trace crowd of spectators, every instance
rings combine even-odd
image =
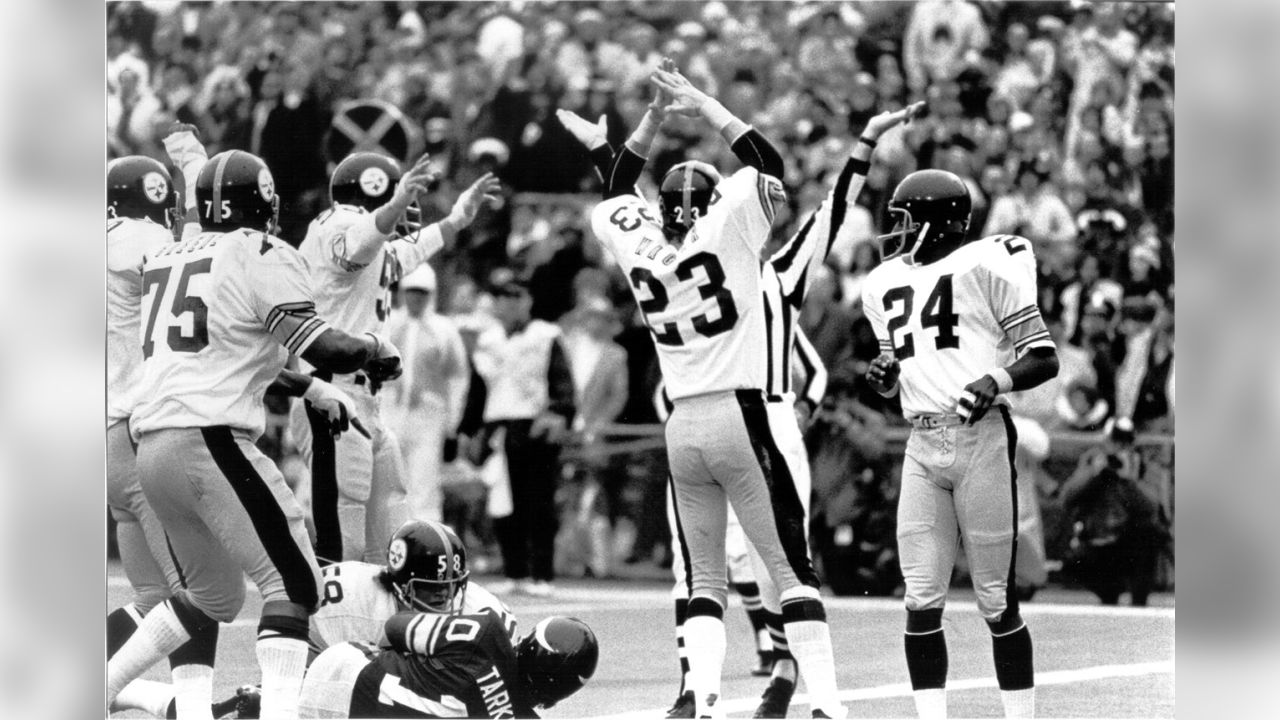
[[[800,321],[840,386],[852,418],[867,409],[892,426],[901,417],[857,380],[877,347],[858,306],[860,281],[879,260],[873,238],[888,229],[884,205],[899,179],[919,167],[945,168],[965,178],[975,203],[971,234],[1019,233],[1033,242],[1040,271],[1041,307],[1063,356],[1060,377],[1019,399],[1023,413],[1049,431],[1098,431],[1109,417],[1131,417],[1139,434],[1173,432],[1173,3],[939,1],[918,3],[636,2],[113,3],[108,6],[108,153],[164,156],[159,135],[174,118],[197,126],[210,153],[237,147],[262,155],[277,176],[283,237],[296,244],[326,199],[325,132],[345,101],[376,99],[398,106],[445,173],[440,206],[483,170],[495,169],[506,188],[503,206],[487,210],[439,264],[440,310],[466,330],[480,325],[492,300],[483,292],[493,272],[513,272],[531,287],[534,317],[555,321],[572,317],[571,309],[612,306],[621,325],[614,342],[626,353],[629,396],[617,421],[653,423],[654,356],[647,332],[624,285],[590,237],[587,217],[598,181],[583,151],[553,117],[557,107],[607,119],[611,143],[620,145],[650,99],[647,74],[666,55],[695,83],[775,142],[785,159],[789,207],[775,222],[773,242],[783,241],[824,196],[865,120],[877,112],[927,98],[928,115],[882,139],[858,205],[850,214],[852,241],[833,250],[828,273],[818,279]],[[736,162],[717,136],[691,119],[675,118],[664,129],[640,187],[649,197],[665,169],[689,156],[732,170]],[[840,457],[827,438],[813,441],[819,458]],[[819,423],[820,433],[838,434],[830,414]],[[849,492],[859,495],[882,484],[874,481]],[[883,463],[857,455],[867,470]]]

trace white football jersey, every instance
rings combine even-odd
[[[1036,262],[1030,241],[1014,235],[993,235],[965,244],[942,259],[926,265],[908,264],[900,255],[873,269],[865,281],[861,301],[883,352],[895,354],[900,363],[901,406],[908,419],[924,413],[955,413],[957,400],[965,386],[994,369],[1008,366],[1030,347],[1055,347],[1038,310]],[[1009,403],[1003,394],[996,402]]]
[[[130,417],[137,401],[139,376],[141,372],[142,350],[139,342],[144,255],[174,242],[172,231],[148,219],[117,218],[107,221],[107,281],[106,285],[107,337],[107,426]]]
[[[337,328],[354,335],[382,331],[391,309],[391,285],[416,268],[442,248],[443,241],[438,228],[432,225],[415,234],[415,241],[403,238],[387,241],[374,228],[373,214],[357,206],[338,204],[320,214],[310,225],[299,250],[308,261],[312,274],[318,312]],[[366,257],[371,259],[366,262],[356,261]]]
[[[347,561],[323,567],[323,588],[321,606],[312,617],[311,641],[319,650],[344,642],[362,642],[386,646],[385,621],[405,609],[379,579],[383,566],[357,561]],[[513,644],[518,640],[516,619],[504,603],[476,582],[470,581],[466,588],[460,614],[478,614],[487,608],[495,611],[502,619]]]
[[[210,231],[148,253],[144,261],[141,339],[143,360],[141,386],[147,390],[134,412],[131,428],[135,435],[165,428],[227,426],[249,430],[255,438],[265,429],[263,394],[285,365],[289,353],[302,354],[329,326],[316,315],[306,260],[288,244],[261,231],[240,229],[224,233]]]
[[[707,393],[744,388],[763,389],[766,379],[766,333],[761,291],[760,252],[769,236],[776,204],[784,198],[781,182],[747,166],[717,184],[706,214],[698,219],[679,248],[665,241],[659,216],[638,196],[628,194],[601,202],[592,212],[592,229],[620,266],[653,333],[662,372],[671,400]]]

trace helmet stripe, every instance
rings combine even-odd
[[[551,645],[546,636],[546,631],[553,618],[548,617],[543,619],[536,625],[534,633],[535,638],[538,643],[549,652],[556,652],[554,647]]]
[[[219,163],[216,167],[213,182],[213,190],[212,205],[207,211],[209,215],[209,220],[213,220],[215,225],[222,220],[221,213],[221,188],[225,170],[230,158],[233,153],[226,153],[219,159]],[[215,211],[219,214],[216,219],[212,216]]]
[[[691,214],[691,202],[692,184],[694,168],[692,164],[686,164],[684,171],[684,175],[682,187],[682,196],[683,216],[687,227],[692,227],[693,221]]]
[[[452,544],[448,536],[437,523],[431,522],[426,523],[439,537],[442,543],[444,550],[446,559],[446,575],[452,574],[452,563],[453,549]],[[450,576],[445,579],[452,579]]]

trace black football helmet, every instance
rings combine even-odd
[[[549,708],[582,688],[594,673],[598,661],[599,651],[598,642],[592,630],[584,623],[576,619],[560,616],[553,616],[541,620],[529,634],[517,644],[518,673],[534,705],[539,708]]]
[[[664,176],[660,185],[659,202],[664,232],[670,240],[682,239],[692,227],[695,221],[706,213],[715,193],[715,187],[721,180],[721,175],[712,165],[699,161],[686,161],[671,168]]]
[[[466,549],[458,536],[448,526],[432,521],[410,520],[398,528],[389,542],[387,554],[387,575],[396,597],[407,606],[423,612],[450,613],[461,611],[469,576]]]
[[[373,211],[390,201],[403,174],[399,162],[390,156],[375,152],[355,152],[343,159],[334,170],[330,179],[330,197],[332,203],[358,206],[368,211]],[[418,203],[414,202],[409,208],[405,216],[396,226],[396,235],[408,237],[421,228],[423,213]]]
[[[912,172],[899,183],[888,205],[889,212],[897,218],[893,232],[877,237],[884,261],[901,254],[911,264],[922,251],[944,245],[961,245],[968,231],[972,204],[967,185],[955,174],[939,170],[929,169]]]
[[[109,218],[114,217],[141,219],[146,218],[167,228],[173,228],[181,217],[178,195],[169,171],[158,161],[147,156],[136,155],[112,159],[107,166],[107,213]]]
[[[196,195],[201,226],[205,229],[226,231],[242,228],[275,232],[279,203],[272,174],[262,158],[240,150],[229,150],[217,154],[206,162],[196,181]]]

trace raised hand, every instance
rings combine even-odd
[[[922,113],[926,105],[925,101],[919,101],[895,111],[879,113],[871,118],[862,132],[862,136],[870,140],[876,140],[886,131],[900,124],[904,124]]]
[[[666,106],[666,112],[688,115],[700,114],[701,109],[711,98],[691,84],[675,67],[674,61],[665,57],[660,65],[649,77],[660,95],[670,100]]]
[[[606,142],[608,129],[606,117],[603,113],[595,124],[594,124],[572,111],[557,108],[556,113],[557,120],[581,143],[590,150],[598,147]]]
[[[501,182],[491,173],[485,173],[462,192],[454,204],[451,215],[461,220],[463,224],[470,224],[475,218],[480,208],[484,202],[497,203],[500,199]]]
[[[397,199],[406,197],[411,201],[415,201],[423,195],[434,189],[440,178],[440,172],[430,164],[430,155],[424,153],[404,175],[398,183],[395,194]]]

